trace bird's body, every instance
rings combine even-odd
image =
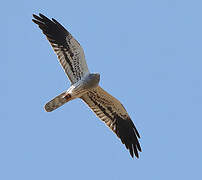
[[[93,89],[97,87],[99,83],[100,79],[100,76],[97,72],[96,74],[88,74],[83,77],[78,81],[76,83],[72,84],[68,90],[63,93],[62,92],[61,98],[65,100],[62,101],[60,101],[65,103],[69,101],[77,98],[81,98],[84,94]],[[48,112],[50,112],[54,110],[64,104],[58,104],[58,97],[57,97],[47,103],[45,106],[45,110]]]
[[[90,73],[92,74],[88,74],[85,76],[80,80],[73,84],[67,91],[67,93],[70,93],[73,97],[75,94],[75,98],[81,97],[84,94],[88,91],[92,89],[97,87],[99,83],[100,79],[100,75],[98,73],[94,74]]]
[[[59,61],[70,80],[71,84],[70,88],[66,91],[62,93],[50,101],[45,105],[45,110],[50,112],[58,108],[64,104],[76,98],[81,98],[102,121],[114,132],[115,132],[122,142],[130,152],[131,156],[136,155],[136,157],[139,157],[138,153],[141,149],[138,139],[140,137],[138,132],[135,126],[131,120],[126,110],[120,102],[115,98],[102,89],[99,85],[100,77],[99,73],[90,73],[87,66],[83,50],[79,43],[72,36],[63,26],[54,19],[52,21],[45,16],[39,13],[39,16],[33,15],[34,17],[33,22],[36,23],[46,36],[53,48],[58,57]]]

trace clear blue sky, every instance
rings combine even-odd
[[[88,0],[72,1],[46,1],[37,0],[33,1],[20,1],[4,2],[5,7],[1,11],[1,44],[3,48],[1,55],[1,78],[0,143],[0,180],[38,180],[95,179],[99,180],[148,179],[154,180],[187,179],[202,179],[201,169],[202,165],[202,135],[201,131],[202,121],[202,1],[171,0],[117,1],[93,1]],[[68,88],[70,84],[58,62],[56,56],[45,37],[36,25],[31,21],[33,13],[42,13],[51,18],[53,17],[63,24],[83,46],[89,68],[93,72],[99,72],[101,76],[101,86],[120,100],[127,109],[141,136],[140,140],[143,151],[138,159],[132,159],[127,151],[120,141],[90,110],[82,101],[78,99],[69,103],[52,113],[46,113],[43,108],[46,102]]]

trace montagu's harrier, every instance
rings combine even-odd
[[[61,106],[67,102],[72,100],[76,98],[81,98],[101,120],[105,122],[108,127],[118,136],[129,151],[132,157],[134,156],[139,157],[138,153],[141,149],[138,139],[140,136],[135,126],[129,116],[126,110],[123,106],[118,100],[102,89],[99,85],[100,75],[96,73],[90,73],[87,66],[84,55],[84,51],[78,42],[59,22],[54,19],[50,20],[45,16],[39,13],[39,16],[33,14],[33,22],[36,23],[46,36],[56,54],[58,58],[60,63],[71,82],[70,88],[50,101],[45,105],[45,111],[50,112]]]

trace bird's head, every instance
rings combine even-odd
[[[93,87],[93,88],[97,86],[99,84],[100,78],[100,74],[96,73],[91,73],[88,77],[88,82],[89,86]]]
[[[94,73],[91,75],[93,75],[95,79],[99,82],[100,80],[100,74],[98,73]]]

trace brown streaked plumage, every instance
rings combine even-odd
[[[68,102],[76,98],[81,98],[91,109],[96,115],[99,118],[118,136],[129,151],[131,156],[134,157],[134,153],[137,158],[139,157],[138,151],[141,152],[141,148],[138,139],[140,136],[136,128],[123,105],[114,97],[102,89],[99,85],[100,75],[96,73],[90,73],[86,63],[83,49],[77,41],[61,24],[54,19],[50,20],[45,16],[39,13],[39,16],[33,14],[33,22],[36,23],[46,36],[48,40],[53,48],[58,58],[60,63],[71,82],[70,88],[66,91],[62,93],[50,101],[45,105],[45,109],[48,113],[58,108]]]
[[[96,115],[99,118],[120,138],[123,144],[125,144],[126,148],[129,149],[132,158],[134,153],[139,158],[138,151],[141,151],[141,148],[138,139],[140,136],[135,126],[131,120],[123,105],[115,98],[105,91],[99,86],[97,88],[88,92],[80,98],[91,108],[91,109]]]

